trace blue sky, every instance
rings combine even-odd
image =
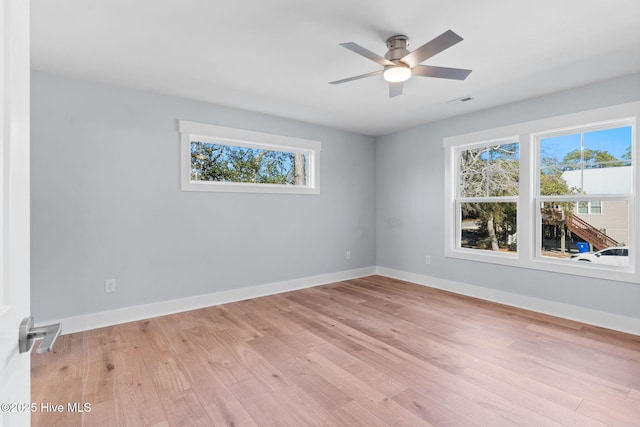
[[[631,145],[631,126],[622,127],[591,132],[584,133],[584,148],[594,150],[607,151],[620,160],[625,153],[627,147]],[[541,157],[554,157],[560,161],[569,152],[580,149],[580,134],[573,134],[557,137],[541,139]]]

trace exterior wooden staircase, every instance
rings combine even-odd
[[[619,246],[618,242],[595,228],[585,221],[575,215],[567,215],[565,219],[566,228],[587,242],[597,250],[605,249],[606,247]]]

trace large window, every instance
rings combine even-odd
[[[635,168],[636,138],[636,119],[640,112],[640,101],[627,104],[452,137],[445,138],[445,172],[446,192],[445,215],[445,255],[452,257],[627,281],[639,281],[636,271],[638,228],[635,222],[637,177]],[[625,253],[619,262],[610,262],[609,253]]]
[[[496,142],[484,143],[471,148],[465,147],[456,151],[459,183],[457,187],[456,209],[460,218],[458,233],[460,247],[466,248],[507,252],[517,252],[517,207],[519,191],[519,143],[515,139]]]
[[[309,140],[242,130],[186,121],[180,121],[182,161],[182,189],[197,191],[254,192],[312,194],[319,194],[319,164],[320,142]]]
[[[537,157],[538,176],[537,197],[540,208],[539,225],[542,235],[539,244],[539,256],[557,259],[576,259],[575,254],[587,251],[600,251],[610,247],[624,247],[629,240],[629,207],[633,198],[632,137],[633,127],[631,121],[623,119],[595,125],[584,125],[571,129],[535,134],[533,139]],[[597,257],[588,261],[596,264],[612,265]],[[608,206],[603,213],[603,204]]]

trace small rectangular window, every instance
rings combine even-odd
[[[581,214],[589,214],[588,207],[589,202],[580,202],[577,204],[578,212],[576,213]]]
[[[293,151],[284,151],[244,147],[219,143],[213,143],[198,141],[191,141],[190,157],[190,180],[198,182],[242,183],[253,184],[273,184],[306,186],[307,154]]]
[[[602,215],[602,201],[581,201],[576,204],[577,209],[576,213],[579,215]]]
[[[255,192],[312,194],[319,194],[319,164],[320,142],[315,141],[191,122],[180,121],[180,130],[182,137],[182,189],[193,191]]]

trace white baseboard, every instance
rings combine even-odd
[[[546,314],[640,336],[640,319],[591,309],[502,291],[464,283],[413,273],[377,266],[376,274],[451,292]]]
[[[272,283],[212,293],[208,294],[129,307],[48,321],[44,323],[61,323],[62,333],[67,334],[125,323],[180,312],[238,301],[331,283],[375,274],[375,267],[368,267]]]
[[[376,274],[392,278],[482,299],[607,328],[640,336],[640,319],[541,299],[444,279],[377,266],[344,271],[224,291],[208,294],[129,307],[48,321],[44,323],[61,323],[63,334],[78,332],[191,310],[280,293]]]

